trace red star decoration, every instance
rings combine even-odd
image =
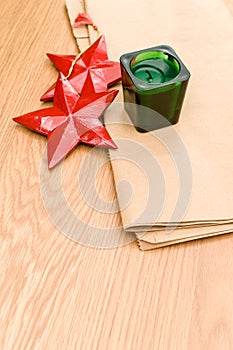
[[[100,92],[107,91],[108,87],[112,85],[121,80],[121,76],[120,65],[118,62],[109,61],[106,48],[106,44],[104,36],[102,35],[85,51],[81,55],[75,64],[72,72],[69,78],[70,83],[77,92],[81,93],[87,77],[89,72],[93,83],[95,93],[96,92]],[[47,54],[50,59],[54,64],[56,68],[66,76],[68,75],[72,64],[76,57],[75,55],[61,55]],[[42,96],[40,100],[43,101],[49,101],[53,99],[54,95],[55,83]]]
[[[66,80],[62,74],[60,74],[56,85],[54,97],[54,107],[46,108],[22,115],[13,119],[14,121],[42,134],[48,136],[48,165],[50,169],[55,166],[71,152],[73,148],[81,142],[95,146],[101,146],[109,148],[117,148],[106,129],[102,124],[99,119],[118,93],[118,89],[107,92],[95,93],[92,89],[92,82],[89,75],[83,88],[83,93],[81,97],[72,86],[68,80]]]
[[[77,28],[78,26],[85,25],[92,25],[94,29],[94,30],[98,30],[97,26],[95,26],[92,20],[87,14],[83,13],[79,13],[77,17],[76,17],[74,22],[72,26],[74,27],[72,28]]]

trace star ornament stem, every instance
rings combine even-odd
[[[63,55],[47,54],[50,59],[59,71],[65,76],[67,76],[74,61],[76,60],[72,72],[69,76],[70,83],[77,92],[81,93],[86,81],[87,76],[89,73],[93,82],[95,92],[100,92],[107,91],[108,87],[113,85],[121,80],[121,71],[119,62],[110,61],[108,58],[105,39],[104,35],[101,35],[87,50],[83,52],[76,61],[77,56],[73,55]],[[41,101],[50,101],[54,98],[55,85],[54,83],[40,98]]]
[[[85,93],[80,96],[67,79],[64,79],[64,75],[60,74],[55,88],[54,101],[54,106],[49,108],[42,109],[13,118],[14,121],[48,137],[48,166],[50,170],[63,160],[79,143],[83,143],[94,146],[100,146],[108,148],[118,148],[114,142],[106,129],[99,119],[104,113],[108,106],[112,103],[118,92],[118,90],[97,93],[93,91],[90,75],[88,75],[83,89]]]

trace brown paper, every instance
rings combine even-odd
[[[89,30],[87,25],[79,26],[81,27],[73,28],[72,26],[75,20],[75,19],[79,13],[84,13],[85,11],[85,4],[84,0],[66,0],[66,5],[68,14],[70,21],[71,27],[79,49],[81,52],[85,50],[90,44],[90,39]]]
[[[204,2],[200,0],[180,0],[179,2],[151,0],[140,2],[120,0],[116,2],[86,0],[86,10],[105,35],[110,59],[118,59],[124,53],[162,44],[167,44],[173,47],[191,72],[191,77],[180,120],[177,125],[144,134],[137,132],[131,124],[121,102],[115,105],[106,112],[105,121],[112,138],[120,145],[118,150],[109,151],[116,185],[123,224],[126,230],[135,232],[138,239],[140,248],[144,250],[215,235],[233,232],[233,160],[232,156],[233,144],[232,132],[233,128],[233,105],[232,92],[233,72],[231,68],[233,59],[233,49],[232,45],[233,27],[231,12],[225,3],[219,0],[208,0]],[[168,233],[167,228],[174,225],[175,229]],[[123,102],[122,94],[119,94],[118,101]],[[179,196],[184,197],[180,202]]]

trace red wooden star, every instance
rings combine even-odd
[[[118,62],[109,61],[106,49],[106,44],[104,36],[102,35],[85,51],[81,55],[75,64],[72,72],[69,78],[68,78],[71,84],[77,92],[81,93],[89,71],[94,86],[95,92],[107,91],[108,86],[110,86],[121,80],[121,76],[120,65]],[[54,64],[56,68],[66,76],[68,75],[71,66],[76,57],[75,55],[61,55],[47,54],[50,59]],[[42,96],[40,100],[43,101],[49,101],[53,99],[54,94],[55,84],[53,84]]]
[[[96,31],[97,29],[97,28],[94,24],[92,20],[87,14],[83,13],[79,13],[75,19],[73,24],[73,28],[76,28],[82,25],[92,25]]]
[[[55,166],[70,153],[75,146],[81,142],[95,146],[101,146],[109,148],[117,148],[106,129],[102,124],[99,119],[118,93],[118,90],[113,90],[108,92],[94,93],[92,83],[89,75],[84,86],[82,97],[77,93],[68,80],[64,79],[64,75],[60,74],[56,85],[54,97],[54,107],[46,108],[22,115],[13,119],[14,121],[27,127],[35,131],[48,136],[48,165],[50,169]]]

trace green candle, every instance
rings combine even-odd
[[[132,66],[132,71],[137,78],[145,82],[152,83],[162,83],[164,82],[166,78],[163,72],[158,68],[153,66],[153,62],[149,61],[147,61],[142,65],[141,63],[137,64],[133,67]]]
[[[147,131],[156,129],[173,124],[178,122],[180,113],[184,98],[190,74],[174,50],[168,46],[163,45],[143,50],[122,55],[120,59],[122,74],[122,80],[125,108],[138,131]],[[148,107],[143,109],[142,107]]]
[[[152,84],[159,84],[167,82],[175,78],[178,74],[180,69],[179,64],[174,58],[172,59],[164,53],[159,51],[150,51],[145,53],[145,52],[140,54],[133,59],[131,63],[131,70],[135,77],[147,83]]]

